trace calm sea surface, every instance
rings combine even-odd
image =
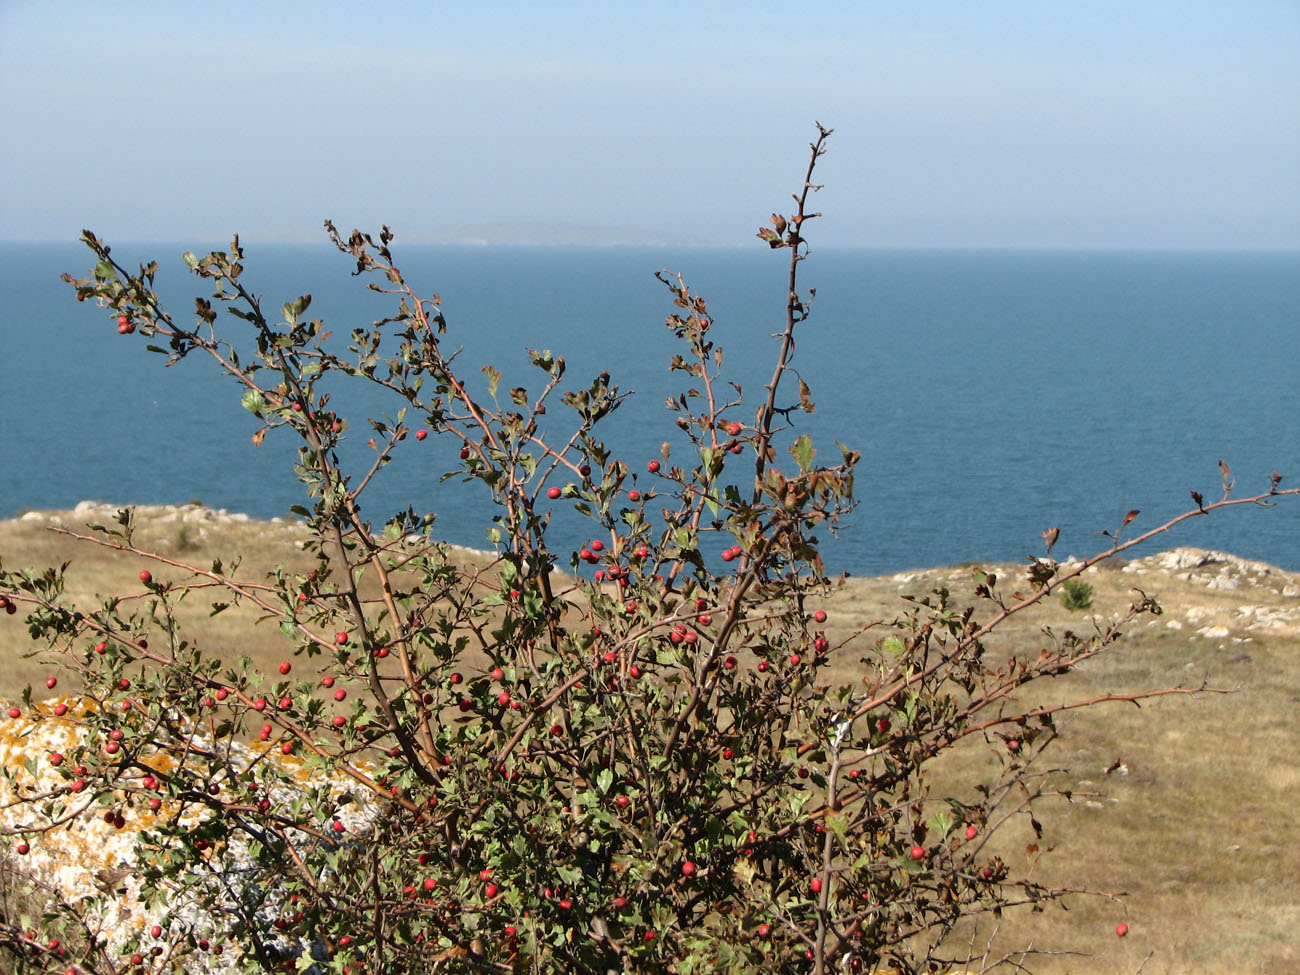
[[[1273,470],[1300,484],[1300,254],[884,251],[818,249],[803,267],[802,285],[818,290],[812,317],[800,334],[795,366],[811,387],[818,412],[795,420],[833,458],[835,439],[862,451],[855,513],[827,552],[828,566],[861,574],[970,560],[1013,560],[1041,551],[1041,531],[1061,527],[1056,555],[1092,553],[1131,507],[1143,512],[1132,528],[1152,527],[1189,505],[1189,490],[1221,494],[1218,460],[1230,463],[1241,493],[1265,490]],[[290,467],[296,448],[286,434],[251,445],[256,422],[239,407],[240,389],[195,355],[168,370],[139,335],[119,338],[107,313],[75,302],[59,272],[87,273],[90,253],[78,245],[0,245],[0,518],[34,508],[66,508],[88,498],[123,503],[202,502],[262,517],[281,515],[304,498]],[[708,301],[730,378],[743,387],[746,403],[734,416],[750,420],[776,351],[768,335],[782,327],[784,258],[756,246],[737,250],[399,247],[395,256],[421,293],[439,292],[465,375],[479,381],[478,365],[487,360],[504,370],[503,386],[541,387],[521,350],[550,347],[569,362],[565,388],[579,388],[603,368],[636,396],[607,424],[606,441],[639,472],[665,439],[682,446],[663,401],[677,389],[665,368],[675,344],[663,323],[672,303],[651,272],[678,269]],[[247,279],[271,309],[303,292],[338,337],[389,307],[348,275],[352,263],[325,246],[248,246]],[[368,492],[364,510],[377,521],[405,506],[438,512],[439,533],[450,541],[482,548],[493,511],[476,491],[438,477],[457,463],[450,447],[409,440]],[[1300,569],[1300,502],[1265,511],[1234,510],[1186,524],[1152,547],[1197,544]],[[125,260],[160,259],[160,290],[178,318],[204,290],[179,261],[182,245],[132,245],[113,252]],[[330,406],[354,420],[402,405],[343,387]],[[365,422],[353,422],[350,457],[365,461]],[[237,345],[247,339],[247,326],[232,318],[222,326]],[[582,537],[582,522],[565,518],[557,530]],[[558,433],[566,409],[548,414]]]

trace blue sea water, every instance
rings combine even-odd
[[[794,365],[811,387],[818,413],[793,419],[832,458],[836,439],[862,452],[855,513],[826,551],[828,567],[863,574],[971,560],[1014,560],[1042,550],[1040,533],[1051,525],[1062,531],[1055,554],[1090,554],[1130,508],[1143,512],[1128,531],[1152,527],[1190,506],[1190,489],[1213,499],[1222,493],[1218,461],[1230,464],[1240,493],[1266,491],[1273,470],[1300,484],[1300,253],[917,251],[824,249],[802,265],[802,287],[818,291],[811,318],[800,333]],[[59,272],[87,273],[90,253],[77,244],[0,244],[0,518],[34,508],[65,508],[87,498],[123,503],[202,502],[263,517],[283,514],[304,496],[290,469],[296,448],[285,431],[254,447],[255,420],[239,407],[240,388],[196,355],[166,370],[140,336],[119,337],[108,313],[74,301]],[[784,256],[757,246],[743,249],[408,247],[396,258],[421,293],[439,292],[465,375],[479,382],[478,365],[488,360],[505,372],[501,388],[541,386],[521,350],[547,347],[567,358],[566,389],[582,387],[603,368],[635,396],[609,422],[605,439],[639,472],[665,439],[683,448],[663,401],[679,389],[665,367],[676,347],[663,322],[673,307],[654,270],[679,271],[708,301],[730,378],[742,386],[746,403],[733,414],[748,421],[772,369],[783,314]],[[353,263],[325,245],[247,246],[247,280],[272,309],[303,292],[337,337],[385,313],[390,304],[348,276]],[[492,511],[476,491],[439,477],[457,464],[451,446],[411,440],[367,492],[365,512],[378,521],[408,505],[438,513],[438,534],[457,543],[484,547]],[[1266,511],[1235,509],[1186,523],[1151,546],[1212,546],[1300,570],[1300,502]],[[115,247],[123,260],[160,259],[160,290],[179,318],[206,289],[183,268],[178,244]],[[402,405],[341,389],[330,406],[353,420],[349,458],[366,460],[364,415]],[[232,317],[221,326],[236,344],[248,339],[247,326]],[[581,538],[581,522],[561,516],[556,528]],[[565,409],[547,414],[558,432]]]

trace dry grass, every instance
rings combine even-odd
[[[1127,567],[1102,565],[1087,574],[1094,591],[1091,611],[1070,613],[1055,599],[1017,618],[1002,631],[995,651],[1034,650],[1043,642],[1042,625],[1088,631],[1092,614],[1105,617],[1126,607],[1135,584],[1160,597],[1165,615],[1135,623],[1119,648],[1068,677],[1030,690],[1025,702],[1042,703],[1181,683],[1233,688],[1235,693],[1161,699],[1142,706],[1111,705],[1077,713],[1063,725],[1063,738],[1049,754],[1057,784],[1088,795],[1041,811],[1049,853],[1036,868],[1038,879],[1127,893],[1125,907],[1100,898],[1077,898],[1039,914],[1010,914],[1000,922],[990,958],[1027,943],[1073,954],[1039,956],[1026,962],[1048,974],[1273,973],[1300,969],[1300,843],[1295,843],[1294,808],[1300,795],[1296,718],[1300,710],[1300,577],[1229,563],[1163,567],[1150,557]],[[306,537],[295,525],[232,521],[182,513],[141,519],[140,544],[182,558],[242,555],[241,577],[257,579],[279,560],[305,571],[311,560],[294,545]],[[70,596],[90,600],[98,593],[137,591],[140,563],[51,532],[44,517],[0,523],[0,558],[6,568],[71,561]],[[849,580],[830,603],[832,639],[874,619],[891,619],[901,611],[900,596],[944,585],[960,596],[974,588],[969,568]],[[203,648],[230,657],[247,652],[258,668],[269,671],[291,646],[271,624],[252,625],[253,613],[239,609],[210,618],[195,599],[192,635]],[[26,684],[41,685],[49,670],[19,656],[29,644],[20,617],[0,617],[0,697],[17,697]],[[953,775],[987,775],[987,756],[982,752],[952,761]],[[1004,565],[997,570],[1008,586],[1018,570]],[[973,944],[983,948],[991,932],[975,931]],[[1023,859],[1023,837],[1005,847]],[[1113,932],[1122,919],[1131,927],[1122,941]],[[1103,774],[1118,758],[1122,768]]]

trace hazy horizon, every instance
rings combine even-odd
[[[1198,0],[951,4],[925,0],[907,5],[833,2],[798,8],[739,0],[638,6],[573,1],[549,7],[514,1],[475,6],[397,1],[365,12],[337,2],[229,3],[218,13],[185,6],[127,0],[111,6],[0,0],[0,240],[73,241],[84,226],[113,242],[224,240],[237,231],[250,243],[322,240],[321,219],[376,230],[387,222],[408,244],[453,241],[572,243],[584,233],[608,244],[739,246],[796,190],[816,120],[836,130],[817,175],[822,245],[928,249],[1289,250],[1300,248],[1300,3],[1266,0],[1231,6]]]

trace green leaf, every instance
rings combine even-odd
[[[260,415],[265,405],[265,403],[261,393],[256,390],[250,390],[245,393],[241,399],[241,405],[252,414],[256,415]]]
[[[801,436],[790,446],[789,451],[803,473],[810,470],[813,457],[816,452],[809,435],[805,434]]]

